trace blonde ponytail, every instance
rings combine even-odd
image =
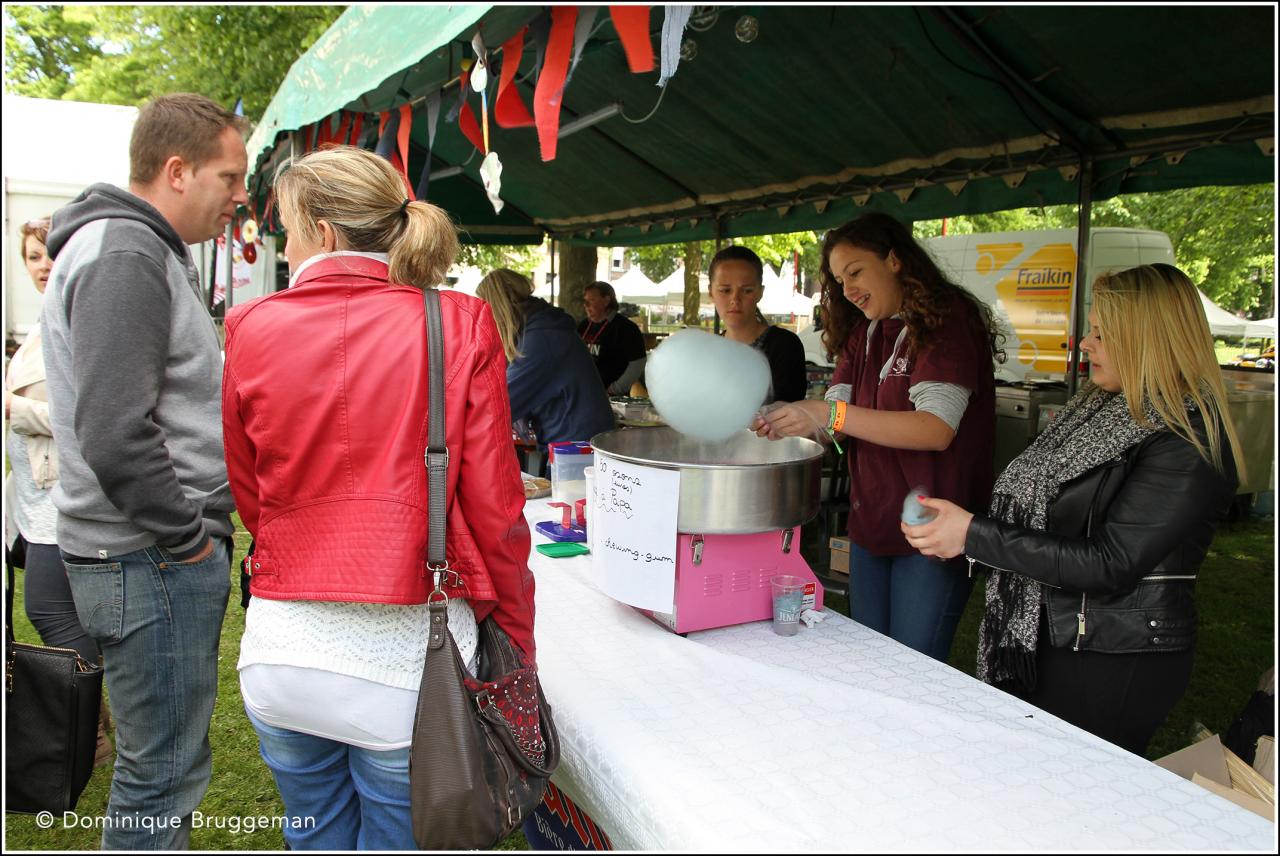
[[[387,160],[367,151],[350,146],[337,146],[314,151],[282,167],[276,176],[275,189],[283,219],[303,237],[313,241],[319,236],[319,220],[327,221],[341,239],[343,249],[364,252],[387,252],[390,281],[423,289],[439,286],[456,258],[459,246],[456,227],[443,209],[426,202],[407,202],[405,183]]]

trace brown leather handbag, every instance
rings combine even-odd
[[[421,849],[489,849],[511,833],[540,802],[547,782],[559,761],[559,743],[551,712],[534,668],[491,617],[479,622],[478,676],[470,676],[448,629],[447,599],[441,584],[455,575],[445,557],[445,490],[448,461],[444,432],[443,332],[437,291],[425,290],[429,366],[429,423],[427,452],[429,524],[427,560],[435,587],[429,597],[429,636],[415,719],[410,760],[410,790],[414,840]]]

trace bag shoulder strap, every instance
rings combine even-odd
[[[428,351],[428,440],[424,458],[428,479],[428,503],[429,521],[427,560],[429,571],[448,571],[445,547],[446,537],[446,499],[449,452],[446,444],[445,419],[443,334],[439,292],[434,288],[424,288],[424,301]]]

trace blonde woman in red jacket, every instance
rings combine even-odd
[[[413,849],[409,804],[409,745],[427,636],[427,487],[423,457],[427,432],[427,357],[422,290],[440,284],[458,249],[456,230],[443,210],[405,198],[404,183],[384,158],[352,147],[338,147],[308,154],[279,175],[275,184],[292,278],[289,289],[245,304],[228,313],[223,400],[225,447],[232,489],[244,525],[255,538],[249,606],[239,665],[244,702],[291,819],[283,832],[291,849]],[[450,454],[447,488],[447,558],[461,580],[449,593],[449,624],[464,658],[474,663],[476,621],[491,614],[522,650],[533,657],[534,585],[527,563],[530,546],[521,480],[511,447],[503,349],[488,306],[478,299],[444,290],[446,436]]]

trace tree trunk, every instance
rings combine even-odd
[[[574,246],[560,241],[559,248],[559,276],[560,290],[557,296],[557,305],[579,321],[585,317],[582,300],[584,287],[597,279],[597,248],[589,246]]]
[[[684,296],[684,326],[701,326],[699,314],[701,298],[699,277],[702,267],[703,256],[701,242],[687,242],[684,247],[684,277],[685,281]]]

